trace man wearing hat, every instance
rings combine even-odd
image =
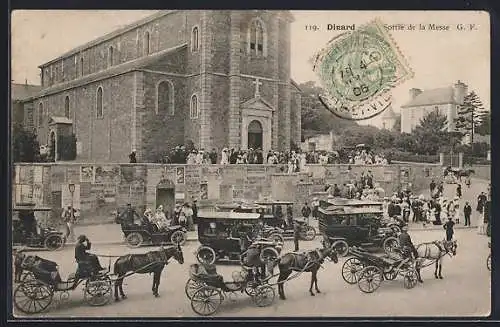
[[[408,226],[402,226],[402,231],[398,238],[399,238],[399,243],[401,250],[402,248],[403,253],[407,253],[409,250],[409,253],[413,254],[414,258],[418,258],[418,253],[415,247],[412,242],[410,235],[408,233]]]
[[[136,217],[137,218],[141,221],[141,217],[139,215],[131,205],[131,203],[127,203],[126,210],[120,214],[120,219],[125,222],[126,225],[133,225]]]
[[[75,258],[79,266],[80,271],[80,264],[85,263],[89,264],[91,268],[91,274],[94,274],[105,269],[100,265],[99,258],[95,255],[87,252],[86,251],[91,249],[91,243],[89,239],[84,235],[80,235],[77,240],[75,248]]]
[[[448,217],[448,220],[443,226],[446,232],[446,241],[451,241],[453,237],[454,232],[453,228],[455,224],[452,219],[452,217]]]
[[[317,219],[318,215],[319,204],[319,200],[316,196],[311,203],[312,207],[312,217],[315,219]]]

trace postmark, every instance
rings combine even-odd
[[[333,113],[342,118],[356,120],[369,119],[383,112],[391,103],[391,96],[390,92],[392,88],[413,76],[413,72],[396,44],[384,27],[385,26],[377,19],[352,32],[344,33],[333,38],[313,59],[313,69],[318,75],[326,93],[320,96],[322,103]]]

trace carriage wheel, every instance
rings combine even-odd
[[[38,281],[34,280],[35,281],[29,281],[18,285],[13,294],[15,307],[22,312],[28,314],[33,314],[42,312],[52,303],[54,292],[53,288]]]
[[[31,281],[35,281],[36,279],[34,275],[31,271],[26,271],[22,274],[20,282],[22,283]]]
[[[176,230],[178,231],[173,232],[170,238],[172,243],[178,245],[176,244],[182,245],[185,243],[187,238],[185,233],[179,230]]]
[[[140,233],[136,232],[131,232],[126,238],[127,245],[132,248],[136,248],[142,245],[143,241],[144,241],[143,237]]]
[[[397,234],[401,233],[401,228],[397,225],[390,225],[389,227],[391,228],[393,232]]]
[[[274,290],[271,286],[267,285],[263,285],[265,286],[260,286],[255,289],[255,293],[252,298],[255,304],[260,307],[266,307],[270,305],[274,302],[275,296],[275,292]]]
[[[284,239],[282,235],[278,233],[272,233],[268,238],[276,244],[284,244]]]
[[[383,242],[383,248],[386,253],[386,254],[390,254],[394,252],[394,248],[395,249],[399,247],[399,243],[397,239],[394,237],[387,237]]]
[[[195,292],[205,286],[207,285],[202,281],[197,280],[190,278],[189,278],[186,283],[185,288],[185,293],[189,300],[190,299],[191,300]]]
[[[491,254],[489,254],[487,258],[487,264],[486,262],[487,266],[487,268],[490,272],[491,270]]]
[[[205,246],[203,246],[198,249],[196,256],[199,263],[204,264],[212,264],[216,261],[216,256],[215,252],[212,248]]]
[[[87,280],[84,291],[84,298],[87,303],[92,306],[102,306],[106,304],[110,301],[112,294],[112,284],[110,279],[107,275],[105,278],[94,280]]]
[[[352,257],[352,258],[347,259],[344,263],[342,267],[342,276],[345,282],[352,285],[356,284],[360,271],[364,268],[364,264],[357,258]]]
[[[339,241],[335,241],[332,245],[335,249],[337,253],[338,257],[343,257],[347,255],[349,250],[349,246],[347,242],[343,240],[337,240]]]
[[[53,251],[61,249],[64,245],[64,240],[62,236],[54,234],[55,235],[50,235],[45,239],[44,244],[45,248],[46,248],[51,251]]]
[[[260,260],[265,263],[272,262],[273,262],[278,258],[279,254],[275,248],[271,247],[267,247],[263,249],[262,250],[260,254]]]
[[[223,296],[220,289],[210,286],[205,286],[200,289],[196,291],[193,295],[191,299],[191,306],[194,312],[198,314],[198,315],[207,316],[214,314],[216,312],[223,300]]]
[[[415,287],[417,283],[417,274],[415,270],[413,269],[411,269],[406,272],[404,276],[404,287],[407,289],[411,289]]]
[[[300,234],[301,238],[306,241],[311,241],[315,239],[316,235],[316,231],[314,227],[310,226],[304,226]]]
[[[358,286],[361,291],[365,293],[371,293],[375,291],[379,288],[382,281],[383,277],[382,273],[380,269],[374,266],[368,266],[363,269],[360,274],[358,280]]]

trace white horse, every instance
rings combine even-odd
[[[416,246],[416,249],[418,254],[416,267],[418,280],[419,282],[423,282],[420,273],[420,269],[435,263],[435,270],[434,274],[436,279],[443,279],[441,272],[442,270],[442,262],[445,255],[455,256],[457,249],[458,245],[456,240],[449,241],[444,240],[440,241],[436,241],[423,243]],[[431,263],[424,264],[426,260]]]

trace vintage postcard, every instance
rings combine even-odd
[[[491,200],[490,15],[483,11],[348,11],[230,10],[79,11],[19,10],[12,13],[11,81],[13,276],[10,282],[14,318],[108,318],[296,317],[485,317],[491,313]]]

